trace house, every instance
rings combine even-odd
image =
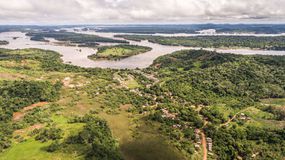
[[[241,120],[250,120],[250,116],[249,118],[246,114],[243,113],[240,113],[239,118]]]
[[[161,109],[163,113],[162,117],[164,118],[168,118],[174,120],[175,119],[177,114],[173,113],[171,113],[166,109]]]
[[[212,152],[212,145],[213,147],[212,139],[208,137],[206,138],[208,150],[210,152]]]
[[[199,144],[200,145],[201,144],[201,140],[200,136],[199,132],[200,134],[200,130],[199,129],[195,129],[195,139],[198,145]]]

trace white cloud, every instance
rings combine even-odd
[[[51,24],[80,23],[142,23],[146,22],[151,23],[163,23],[174,22],[181,23],[230,22],[264,22],[268,21],[272,22],[281,23],[285,23],[285,11],[282,6],[285,6],[285,0],[0,0],[0,23],[5,24],[20,24],[24,23],[41,24]]]

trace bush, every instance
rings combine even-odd
[[[63,133],[61,129],[52,127],[53,128],[48,128],[40,129],[39,133],[36,135],[35,140],[42,141],[40,142],[45,142],[49,140],[57,140],[62,138],[62,135]]]
[[[54,152],[58,150],[59,148],[60,150],[61,145],[57,139],[56,141],[52,142],[52,144],[47,147],[46,150],[48,152]]]

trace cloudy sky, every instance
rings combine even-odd
[[[219,23],[285,23],[285,0],[0,0],[0,24],[84,24],[107,23],[208,23],[212,22]]]

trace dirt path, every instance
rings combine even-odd
[[[231,118],[226,122],[220,125],[220,127],[226,126],[236,118],[238,114],[239,114],[249,109],[247,108],[244,109],[238,112]]]
[[[16,121],[17,121],[23,118],[27,111],[29,111],[37,107],[43,107],[43,106],[48,104],[48,102],[38,102],[40,103],[36,103],[29,106],[25,107],[20,111],[18,112],[14,112],[13,115],[13,120]]]
[[[232,118],[231,118],[226,122],[220,125],[220,127],[226,126],[236,118],[236,116],[241,112],[236,113]]]
[[[207,160],[207,144],[205,135],[203,131],[201,131],[202,142],[203,150],[203,160]]]

